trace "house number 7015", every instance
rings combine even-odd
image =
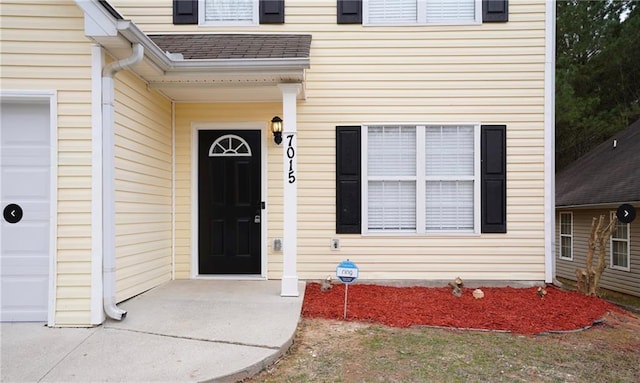
[[[289,160],[289,164],[288,181],[291,184],[295,183],[296,179],[295,174],[294,164],[293,166],[295,155],[295,149],[292,144],[293,138],[294,140],[294,135],[287,135],[288,141],[286,153]]]

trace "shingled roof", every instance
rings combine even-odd
[[[604,142],[560,172],[556,176],[556,206],[567,206],[592,205],[640,201],[640,119],[633,124]]]
[[[181,53],[186,60],[239,59],[309,58],[311,39],[311,35],[283,34],[166,34],[162,35],[148,35],[164,52]]]

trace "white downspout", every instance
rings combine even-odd
[[[125,69],[142,61],[144,50],[141,44],[134,43],[132,55],[123,59],[107,64],[102,71],[102,115],[103,195],[103,255],[103,306],[106,314],[110,319],[121,320],[126,316],[126,312],[116,306],[115,289],[115,273],[116,269],[115,260],[116,251],[115,246],[115,170],[114,105],[115,98],[114,77],[118,71]]]

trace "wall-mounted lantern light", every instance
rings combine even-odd
[[[271,130],[273,134],[274,138],[274,142],[278,145],[280,145],[282,141],[282,136],[283,120],[278,116],[274,116],[271,121]]]

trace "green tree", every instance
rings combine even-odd
[[[639,0],[603,0],[597,1],[569,0],[557,2],[556,53],[556,165],[559,170],[590,150],[595,146],[640,117],[640,13]]]

